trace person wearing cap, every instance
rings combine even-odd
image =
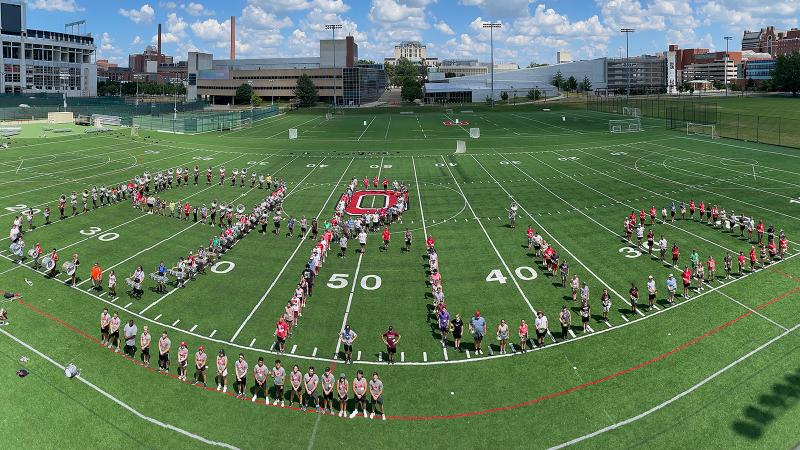
[[[544,338],[549,332],[549,327],[547,318],[541,310],[537,311],[537,316],[535,320],[535,326],[537,338],[537,343],[539,347],[544,347]]]
[[[207,386],[206,385],[207,356],[204,350],[204,346],[200,346],[195,356],[196,369],[195,376],[195,380],[194,384],[202,383],[203,386]]]
[[[161,336],[158,340],[158,368],[165,372],[169,372],[169,351],[172,346],[172,343],[167,336],[167,330],[164,331]]]
[[[363,371],[358,369],[356,377],[353,381],[352,385],[354,396],[354,410],[349,417],[351,419],[355,417],[358,413],[359,406],[362,408],[364,418],[367,418],[366,403],[367,380],[363,376]]]
[[[321,378],[322,388],[323,393],[322,408],[322,413],[325,414],[326,409],[332,415],[334,414],[333,409],[333,400],[335,379],[331,371],[330,367],[326,367],[324,373]]]
[[[481,346],[482,340],[486,333],[487,329],[486,321],[484,317],[482,317],[478,309],[470,321],[469,328],[473,336],[475,349],[474,349],[476,354],[480,355],[482,352]]]
[[[653,309],[656,297],[657,292],[656,283],[653,276],[649,274],[647,283],[648,299],[648,305],[650,309]]]
[[[347,405],[349,388],[349,384],[344,373],[340,373],[338,381],[336,385],[337,395],[338,393],[339,407],[340,409],[338,415],[340,417],[347,417]]]
[[[227,357],[225,354],[224,349],[220,349],[216,360],[217,366],[217,373],[215,379],[217,383],[217,390],[220,391],[227,392],[227,368],[228,362]]]
[[[374,418],[376,411],[380,413],[382,420],[386,420],[384,405],[384,400],[382,396],[383,390],[383,384],[379,377],[377,372],[373,372],[372,378],[369,382],[370,394],[370,402],[372,406],[372,411],[370,415],[370,419]]]
[[[666,281],[666,287],[668,292],[667,299],[668,304],[671,305],[674,303],[674,298],[677,287],[677,282],[673,274],[670,274]]]
[[[237,398],[243,398],[246,386],[246,380],[248,369],[248,365],[242,353],[240,353],[238,358],[236,362],[234,363],[235,367],[235,375],[236,379],[235,386],[235,391]]]
[[[301,394],[301,410],[306,411],[307,406],[315,407],[317,412],[320,412],[320,404],[317,389],[319,382],[319,377],[315,372],[314,366],[310,366],[307,373],[303,377],[303,381],[305,393],[305,401],[303,401],[304,397]],[[310,405],[306,404],[307,401]]]
[[[343,346],[345,361],[346,364],[352,364],[353,343],[357,339],[358,335],[354,330],[352,330],[349,324],[346,324],[344,330],[340,334],[339,338]]]
[[[185,341],[182,341],[179,347],[178,354],[178,366],[177,370],[178,374],[178,378],[183,381],[186,381],[186,369],[188,357],[188,348]]]
[[[387,348],[388,360],[388,364],[395,364],[395,357],[397,349],[397,344],[401,338],[400,334],[395,331],[392,326],[389,326],[387,331],[382,335],[382,339]]]
[[[254,394],[252,398],[252,403],[257,400],[259,393],[263,394],[265,398],[265,403],[269,403],[267,392],[267,381],[269,369],[265,366],[263,357],[259,357],[257,364],[254,368],[254,377],[255,381],[254,390]]]

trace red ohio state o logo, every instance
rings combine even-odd
[[[359,216],[365,214],[373,214],[378,212],[382,209],[396,206],[399,197],[403,196],[405,202],[409,194],[405,193],[403,194],[394,190],[375,190],[363,190],[355,191],[345,207],[345,212],[350,215]]]

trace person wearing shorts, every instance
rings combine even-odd
[[[254,393],[251,401],[256,402],[260,392],[265,398],[265,403],[268,404],[269,400],[267,392],[267,386],[269,370],[265,365],[263,357],[259,357],[258,362],[253,371],[255,382],[253,390]]]
[[[344,330],[340,334],[339,338],[342,343],[345,359],[345,364],[352,364],[353,343],[357,339],[358,335],[354,330],[352,330],[349,324],[346,324]]]
[[[485,318],[481,317],[479,309],[470,321],[470,331],[473,336],[475,348],[474,347],[475,354],[482,355],[482,350],[481,346],[483,338],[486,333],[486,322]]]
[[[107,308],[104,308],[101,314],[100,319],[100,327],[101,341],[102,345],[106,346],[110,346],[109,332],[111,317],[109,313]]]
[[[216,373],[217,389],[218,391],[227,392],[227,379],[228,373],[227,368],[228,362],[227,357],[225,354],[224,349],[220,349],[216,360],[217,366],[217,375]]]
[[[244,358],[244,354],[240,353],[238,359],[235,363],[235,375],[236,379],[235,386],[235,390],[237,398],[244,398],[246,386],[246,378],[248,369],[248,365]]]
[[[358,370],[356,377],[353,381],[352,385],[354,396],[354,410],[350,415],[350,420],[351,419],[357,416],[359,407],[363,410],[363,418],[367,418],[366,400],[367,390],[367,380],[364,378],[362,370]]]
[[[150,358],[150,352],[151,336],[149,333],[149,329],[147,325],[143,326],[143,331],[140,337],[140,357],[142,362],[145,366],[149,366]]]
[[[164,330],[161,337],[158,342],[159,358],[159,367],[163,372],[168,372],[169,368],[169,354],[171,343],[168,337],[166,329]]]
[[[559,314],[559,320],[561,327],[561,331],[562,341],[567,339],[569,331],[571,324],[571,313],[567,306],[568,305],[563,305],[561,310]]]
[[[388,364],[395,364],[395,357],[397,350],[397,344],[401,338],[400,334],[395,331],[392,326],[389,326],[387,332],[383,333],[382,338],[383,341],[386,346],[388,358]]]
[[[587,300],[583,300],[580,308],[580,312],[583,328],[584,335],[588,330],[588,325],[591,313],[591,309],[589,304]]]
[[[279,359],[274,361],[274,366],[272,370],[272,374],[274,387],[274,399],[273,405],[277,405],[280,400],[280,406],[284,407],[284,386],[286,374],[285,368],[281,367],[281,362]]]
[[[667,292],[668,292],[667,301],[669,305],[673,305],[674,301],[675,292],[677,288],[677,282],[675,279],[673,274],[670,274],[666,282]]]
[[[548,319],[540,309],[537,313],[537,316],[535,320],[535,326],[537,338],[537,344],[540,348],[544,346],[544,338],[548,332]]]
[[[383,391],[383,384],[379,377],[377,372],[373,372],[372,378],[369,382],[370,400],[372,411],[370,415],[370,419],[373,419],[376,413],[380,413],[382,420],[386,420],[384,408],[384,400],[382,395]]]
[[[339,409],[338,417],[347,417],[347,405],[349,388],[349,384],[344,373],[341,373],[338,381],[336,387],[337,395],[338,393]]]
[[[651,274],[648,278],[647,286],[648,296],[648,305],[651,310],[654,305],[657,293],[656,282]]]
[[[297,398],[299,403],[299,407],[304,407],[303,400],[303,386],[302,388],[303,374],[299,370],[299,366],[295,365],[292,371],[289,376],[290,380],[291,389],[290,394],[290,407],[293,403],[295,398]]]
[[[181,342],[178,352],[178,368],[177,366],[178,379],[184,381],[186,380],[186,369],[188,357],[189,352],[187,347],[186,342]]]
[[[463,322],[460,316],[460,314],[456,314],[454,319],[452,319],[450,325],[454,342],[454,348],[459,351],[463,350],[460,347],[463,330]]]
[[[314,366],[310,366],[307,373],[303,377],[303,386],[305,397],[305,399],[308,403],[301,401],[301,410],[306,411],[307,406],[315,408],[317,412],[320,412],[320,405],[317,390],[319,382],[319,377],[315,372]]]
[[[608,314],[610,310],[612,304],[610,296],[608,290],[608,288],[604,288],[602,292],[600,297],[602,309],[602,316],[604,321],[608,322]]]
[[[331,371],[330,367],[326,367],[323,375],[320,380],[322,385],[323,400],[322,401],[322,409],[321,411],[324,415],[327,410],[332,415],[334,414],[333,409],[333,403],[335,379]]]

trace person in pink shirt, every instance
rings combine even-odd
[[[518,328],[518,334],[520,339],[519,343],[521,352],[526,352],[526,347],[528,339],[528,325],[524,319],[522,319]]]

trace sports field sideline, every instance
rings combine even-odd
[[[188,136],[145,132],[133,139],[126,130],[94,135],[15,139],[1,154],[0,211],[8,225],[33,207],[35,229],[24,233],[26,252],[38,241],[46,253],[56,247],[63,263],[78,252],[77,287],[67,286],[64,272],[51,279],[34,270],[29,259],[15,266],[6,238],[0,254],[0,288],[23,296],[0,305],[9,312],[9,323],[0,329],[0,367],[6,387],[5,430],[25,430],[31,422],[48,421],[38,432],[11,432],[9,445],[119,446],[123,445],[193,447],[207,444],[247,448],[270,442],[305,448],[349,445],[446,447],[464,438],[481,446],[552,447],[564,444],[598,447],[749,446],[767,448],[794,446],[800,373],[796,362],[800,268],[796,243],[800,227],[800,163],[796,149],[699,136],[665,128],[663,120],[641,118],[642,132],[609,133],[609,121],[623,116],[555,106],[550,107],[486,108],[348,110],[327,121],[323,111],[300,111],[269,118],[241,130]],[[344,259],[333,245],[283,354],[275,349],[275,322],[290,299],[314,243],[295,234],[249,232],[211,268],[178,290],[172,282],[159,294],[148,277],[141,299],[127,295],[124,280],[140,264],[148,275],[163,260],[169,267],[219,233],[219,227],[143,213],[124,201],[76,215],[58,221],[58,197],[174,168],[199,166],[200,182],[161,191],[164,201],[201,206],[215,202],[251,208],[268,194],[249,182],[253,172],[285,180],[284,217],[328,220],[351,178],[397,182],[408,188],[408,209],[391,228],[391,245],[382,251],[380,232],[369,233],[365,253],[357,253],[354,238]],[[232,362],[241,351],[252,369],[258,357],[321,372],[326,367],[352,381],[356,370],[377,371],[385,387],[386,422],[324,416],[235,399],[232,394],[190,385],[154,371],[155,358],[148,369],[99,345],[98,319],[104,307],[158,336],[166,329],[174,347],[186,340],[191,358],[202,344],[212,361],[221,347]],[[785,257],[740,277],[735,256],[755,246],[738,232],[694,220],[661,221],[661,209],[693,201],[763,221],[784,232],[789,242]],[[479,310],[488,327],[483,355],[477,354],[468,330],[458,352],[451,337],[441,347],[424,237],[434,237],[447,309],[467,322]],[[590,318],[584,333],[579,302],[528,248],[527,227],[541,235],[589,288]],[[623,220],[640,209],[648,213],[645,229],[681,248],[678,267],[669,267],[623,238]],[[703,264],[710,255],[717,261],[717,277],[686,299],[679,293],[670,307],[665,282],[671,273],[679,280],[694,248]],[[524,318],[532,329],[539,309],[550,319],[544,347],[521,353],[516,328]],[[88,271],[94,263],[117,273],[119,298],[92,289]],[[352,365],[343,363],[338,335],[346,322],[357,332]],[[389,366],[382,335],[392,325],[400,334],[396,364]],[[249,171],[245,185],[217,184],[220,167]],[[494,331],[503,318],[510,326],[509,350],[501,355]],[[69,363],[77,365],[85,384],[58,374]],[[658,290],[653,307],[648,307],[646,282],[652,274]],[[564,304],[573,318],[565,336],[557,319]],[[600,292],[608,287],[611,303],[607,319],[601,314]],[[723,259],[729,251],[734,257],[732,278],[724,278]],[[632,282],[641,295],[635,312],[628,302]],[[402,251],[406,228],[413,234],[411,252]],[[517,204],[516,228],[509,227],[510,204]],[[42,212],[50,206],[54,223],[45,227]],[[454,154],[457,139],[466,141],[466,153]],[[469,128],[480,128],[480,139],[471,139]],[[31,374],[21,379],[13,373],[24,367]],[[656,207],[656,223],[650,227],[650,207]],[[298,129],[298,139],[288,140],[289,128]],[[24,403],[26,415],[12,412]]]

